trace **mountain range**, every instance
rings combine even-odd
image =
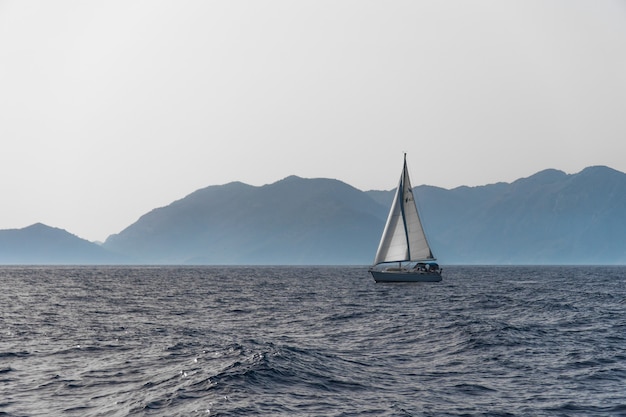
[[[206,187],[168,205],[148,212],[119,233],[112,235],[101,245],[81,239],[66,231],[37,223],[24,229],[0,230],[0,264],[193,264],[306,265],[321,264],[366,265],[372,263],[394,191],[362,191],[340,181],[331,179],[308,179],[291,176],[274,183],[257,187],[238,182]],[[603,166],[593,166],[575,174],[549,169],[513,182],[449,189],[423,185],[414,188],[423,222],[434,253],[442,264],[626,264],[626,174]]]

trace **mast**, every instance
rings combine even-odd
[[[411,261],[411,249],[409,236],[409,232],[406,219],[405,208],[405,182],[408,175],[407,165],[406,160],[406,151],[404,154],[404,158],[402,176],[400,183],[401,187],[401,193],[400,197],[402,202],[400,206],[401,210],[403,224],[406,243],[406,257],[408,261]]]

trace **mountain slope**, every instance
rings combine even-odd
[[[456,263],[509,263],[535,264],[626,263],[626,175],[606,167],[590,167],[576,174],[569,175],[555,170],[547,170],[509,184],[497,184],[474,188],[462,187],[453,190],[419,187],[416,193],[421,197],[423,213],[435,247],[440,249],[441,257]]]
[[[325,179],[307,179],[291,176],[275,183],[259,187],[237,183],[207,187],[169,205],[152,211],[118,234],[109,237],[104,244],[106,248],[119,253],[129,254],[139,260],[160,264],[175,263],[192,263],[307,264],[362,263],[373,256],[373,249],[370,243],[377,240],[380,233],[380,219],[387,211],[360,191],[340,181]]]
[[[0,264],[101,264],[122,263],[126,261],[124,257],[107,251],[98,245],[77,237],[61,229],[50,227],[39,223],[20,229],[0,230]]]

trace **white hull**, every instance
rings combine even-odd
[[[383,271],[369,270],[376,282],[438,282],[442,281],[441,273],[436,272],[422,272],[400,271]]]

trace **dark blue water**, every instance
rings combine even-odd
[[[364,268],[244,267],[153,268],[82,267],[0,267],[0,416],[235,416],[429,416],[626,415],[626,267],[446,267],[442,283],[376,284]]]

